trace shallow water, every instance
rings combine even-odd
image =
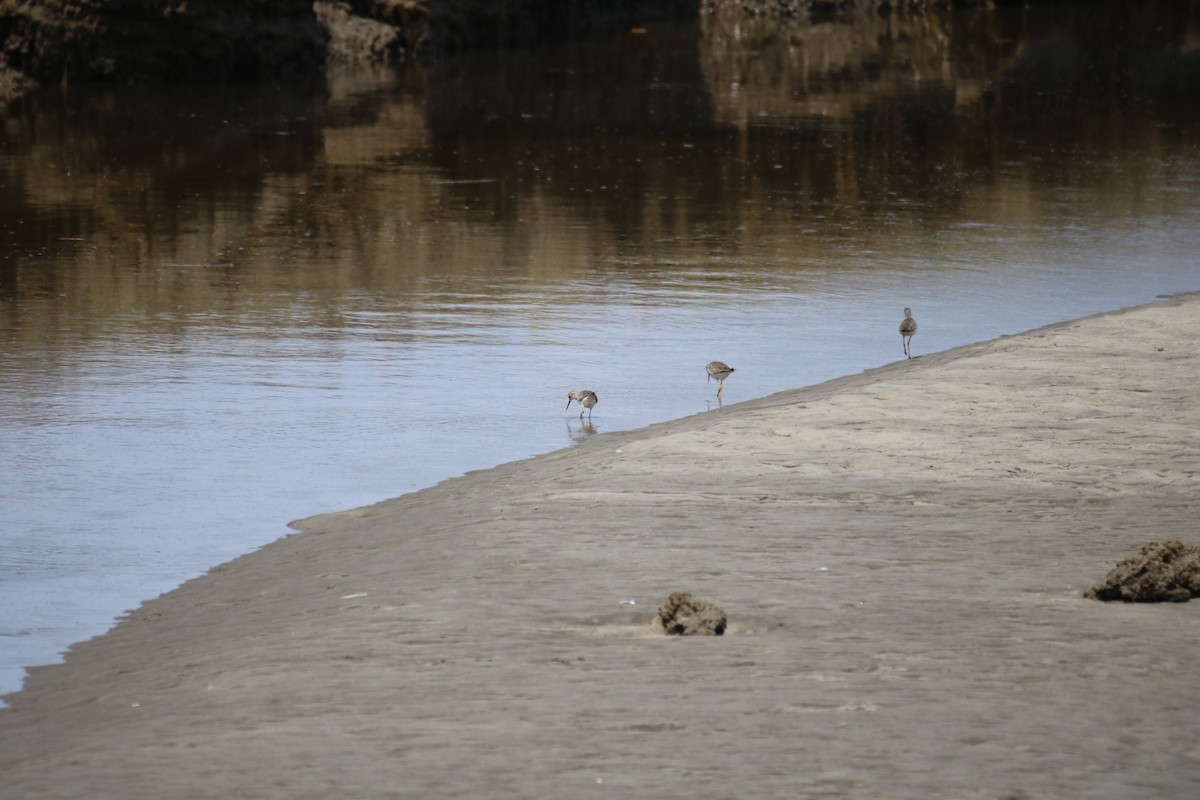
[[[898,325],[907,304],[920,322],[916,355],[1200,287],[1200,30],[1191,16],[1150,20],[1091,5],[876,20],[731,34],[721,21],[651,27],[647,35],[457,59],[424,70],[335,72],[324,85],[170,90],[54,88],[9,111],[0,143],[0,519],[0,692],[18,689],[25,666],[54,661],[68,644],[104,632],[119,613],[285,533],[288,520],[382,500],[464,472],[560,448],[584,437],[717,409],[703,366],[716,357],[737,367],[725,390],[728,404],[901,359]],[[568,390],[587,387],[600,394],[590,422],[564,407]]]

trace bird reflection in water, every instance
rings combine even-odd
[[[569,419],[566,422],[568,435],[573,441],[580,442],[590,435],[594,435],[599,432],[595,425],[589,420],[582,420],[576,421]]]

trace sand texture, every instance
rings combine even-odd
[[[472,474],[378,505],[299,521],[299,531],[145,604],[105,636],[75,646],[64,664],[36,669],[0,716],[0,798],[21,798],[990,798],[1187,799],[1200,798],[1200,603],[1105,603],[1082,596],[1120,560],[1151,539],[1200,544],[1200,296],[1190,295],[933,355],[634,432],[598,435],[578,447]],[[720,607],[729,619],[723,636],[666,636],[652,626],[661,602],[678,590]]]

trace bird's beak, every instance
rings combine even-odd
[[[568,402],[566,406],[568,409],[571,401],[571,399],[568,395]]]

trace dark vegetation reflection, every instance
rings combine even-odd
[[[1129,161],[1153,167],[1158,153],[1190,151],[1197,140],[1200,33],[1188,4],[1159,4],[1153,11],[1115,3],[858,19],[842,23],[770,25],[727,37],[721,19],[655,28],[646,36],[448,60],[425,72],[333,78],[329,87],[276,86],[183,93],[95,89],[47,90],[14,110],[5,123],[0,196],[1,278],[5,315],[32,313],[48,328],[82,298],[118,309],[159,306],[141,293],[172,291],[178,309],[227,308],[268,285],[406,290],[430,265],[411,244],[418,226],[448,219],[517,227],[548,200],[572,209],[582,222],[603,222],[632,250],[671,241],[702,241],[708,248],[734,251],[765,196],[777,221],[813,226],[830,236],[893,209],[915,206],[931,226],[954,217],[966,189],[987,184],[1017,163],[1035,187],[1127,182]],[[183,274],[173,287],[137,285],[138,275],[110,265],[174,260],[209,263],[201,281]],[[261,252],[265,239],[282,240],[319,271],[298,267],[286,255]],[[373,250],[382,235],[404,258],[382,264]],[[410,186],[431,166],[445,178],[437,185]],[[502,271],[521,268],[520,251],[494,266]],[[384,190],[402,197],[399,207],[379,202]],[[64,297],[67,303],[31,304],[38,297]],[[350,254],[326,259],[331,247]],[[1096,153],[1112,154],[1111,170]]]
[[[1122,4],[1086,4],[1037,9],[868,18],[841,23],[778,25],[764,22],[737,37],[724,37],[721,19],[710,21],[710,33],[689,26],[657,30],[653,38],[628,37],[620,47],[584,47],[468,59],[440,67],[431,74],[427,117],[435,142],[431,159],[450,177],[463,182],[452,191],[462,202],[509,221],[520,217],[520,205],[532,192],[544,192],[606,221],[633,243],[702,235],[733,248],[747,215],[760,212],[748,199],[770,195],[774,212],[823,226],[852,223],[904,204],[916,204],[932,221],[953,218],[966,189],[991,183],[1013,163],[1025,164],[1030,182],[1046,187],[1125,180],[1126,176],[1097,167],[1095,153],[1148,160],[1194,141],[1200,105],[1192,100],[1200,79],[1200,36],[1193,13],[1179,6],[1158,7],[1161,16]]]

